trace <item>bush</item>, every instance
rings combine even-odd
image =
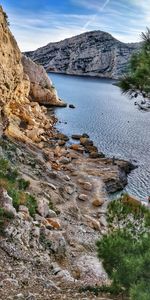
[[[35,197],[31,195],[25,194],[27,195],[27,199],[25,205],[28,207],[30,215],[33,217],[35,216],[37,208],[37,202]]]
[[[18,180],[18,186],[19,190],[25,190],[29,187],[30,183],[30,181],[27,181],[22,178]]]
[[[3,158],[0,158],[0,177],[6,175],[8,168],[9,164],[7,160]]]
[[[3,12],[5,21],[6,21],[7,26],[11,25],[10,24],[8,18],[8,14],[7,16],[6,12]]]
[[[96,243],[97,247],[97,253],[100,260],[102,260],[104,267],[109,276],[112,281],[112,286],[111,286],[116,293],[121,292],[128,295],[131,300],[146,300],[150,299],[148,295],[150,295],[149,291],[150,287],[150,225],[144,221],[150,216],[149,210],[141,205],[139,205],[133,201],[129,202],[126,197],[118,201],[111,202],[108,207],[108,219],[110,227],[111,228],[109,233]]]

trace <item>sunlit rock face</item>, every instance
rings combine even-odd
[[[37,62],[44,66],[48,72],[54,72],[70,74],[94,76],[112,78],[117,78],[125,72],[128,62],[132,54],[139,49],[140,45],[139,43],[133,44],[126,44],[119,41],[106,32],[98,31],[94,31],[90,32],[87,32],[77,36],[55,43],[51,43],[34,51],[27,52],[26,55],[36,62]]]
[[[64,106],[64,102],[60,100],[59,99],[56,91],[52,84],[52,83],[47,74],[43,66],[40,65],[35,63],[29,58],[23,55],[22,58],[22,62],[24,70],[25,73],[29,76],[30,82],[30,91],[29,96],[31,100],[32,101],[36,101],[41,104],[45,105]]]
[[[40,142],[43,134],[47,129],[51,128],[51,120],[47,118],[45,108],[40,106],[39,104],[44,104],[44,100],[46,98],[48,103],[54,105],[62,101],[59,100],[56,92],[52,90],[52,84],[43,68],[31,62],[27,59],[26,67],[23,67],[22,62],[22,55],[15,39],[11,33],[8,24],[7,16],[3,11],[2,7],[0,7],[0,103],[1,117],[3,125],[3,130],[6,135],[25,142]],[[45,93],[49,95],[45,98]]]

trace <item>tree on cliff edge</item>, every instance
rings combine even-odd
[[[137,98],[138,96],[142,96],[143,100],[142,100],[141,104],[145,104],[146,103],[150,106],[150,30],[148,27],[146,33],[142,33],[142,39],[143,41],[141,51],[138,53],[133,55],[130,62],[128,75],[125,75],[121,80],[120,78],[119,84],[118,84],[121,89],[123,93],[128,95],[132,98]]]

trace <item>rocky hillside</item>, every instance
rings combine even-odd
[[[91,32],[87,32],[77,36],[58,42],[49,44],[34,51],[26,52],[26,55],[36,62],[44,66],[47,72],[55,72],[68,74],[81,75],[96,76],[110,78],[117,78],[122,75],[125,71],[129,60],[132,54],[140,48],[140,44],[126,44],[119,41],[106,32],[98,31],[93,31]]]
[[[127,183],[127,175],[131,170],[133,166],[128,162],[115,159],[107,159],[103,153],[99,151],[87,134],[79,135],[75,134],[67,145],[69,138],[55,129],[53,125],[56,120],[55,116],[46,114],[47,110],[41,103],[58,104],[59,100],[51,85],[43,68],[38,66],[29,59],[21,56],[18,46],[8,27],[6,16],[0,8],[0,98],[0,211],[0,300],[17,300],[92,299],[96,298],[93,292],[81,291],[81,288],[90,285],[96,286],[110,283],[102,264],[97,258],[95,241],[108,232],[108,228],[106,216],[107,211],[108,195],[121,190]],[[109,296],[100,295],[99,300],[109,300]]]

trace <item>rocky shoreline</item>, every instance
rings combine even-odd
[[[91,293],[80,293],[78,288],[88,285],[101,285],[109,282],[107,275],[96,255],[96,249],[95,242],[105,234],[108,229],[106,217],[108,198],[108,194],[123,189],[127,182],[127,175],[134,167],[128,162],[120,160],[106,158],[103,153],[99,152],[86,133],[81,136],[74,136],[75,142],[71,145],[67,145],[68,137],[56,130],[55,125],[57,121],[55,115],[49,116],[44,105],[59,106],[64,106],[63,102],[59,99],[51,81],[42,67],[35,64],[29,59],[23,58],[16,42],[9,29],[7,16],[0,5],[0,57],[1,61],[0,94],[0,234],[0,299],[5,300],[76,299],[92,299],[96,297]],[[101,299],[108,300],[109,297],[105,296]]]
[[[129,162],[106,158],[101,154],[95,151],[101,157],[93,158],[90,157],[91,153],[87,147],[88,146],[96,148],[87,135],[73,137],[80,139],[80,143],[66,146],[67,137],[53,128],[46,142],[34,144],[26,144],[5,138],[1,138],[1,154],[11,162],[11,165],[17,167],[21,177],[30,182],[27,192],[32,194],[37,200],[37,211],[35,217],[31,217],[26,206],[20,205],[19,210],[15,212],[15,217],[6,228],[6,238],[0,238],[0,266],[3,271],[1,275],[0,295],[2,300],[5,299],[48,299],[51,293],[51,299],[77,299],[85,299],[94,299],[95,296],[91,293],[79,293],[79,288],[83,285],[94,284],[102,284],[108,282],[107,276],[96,256],[95,245],[96,240],[107,232],[107,222],[105,217],[108,200],[108,193],[114,192],[123,188],[127,181],[127,175],[133,167]],[[1,203],[3,197],[7,198],[7,196],[1,195]],[[10,209],[12,201],[8,200]],[[75,287],[77,294],[72,293]],[[54,121],[53,126],[57,120],[53,117]],[[109,299],[105,297],[102,299]]]

